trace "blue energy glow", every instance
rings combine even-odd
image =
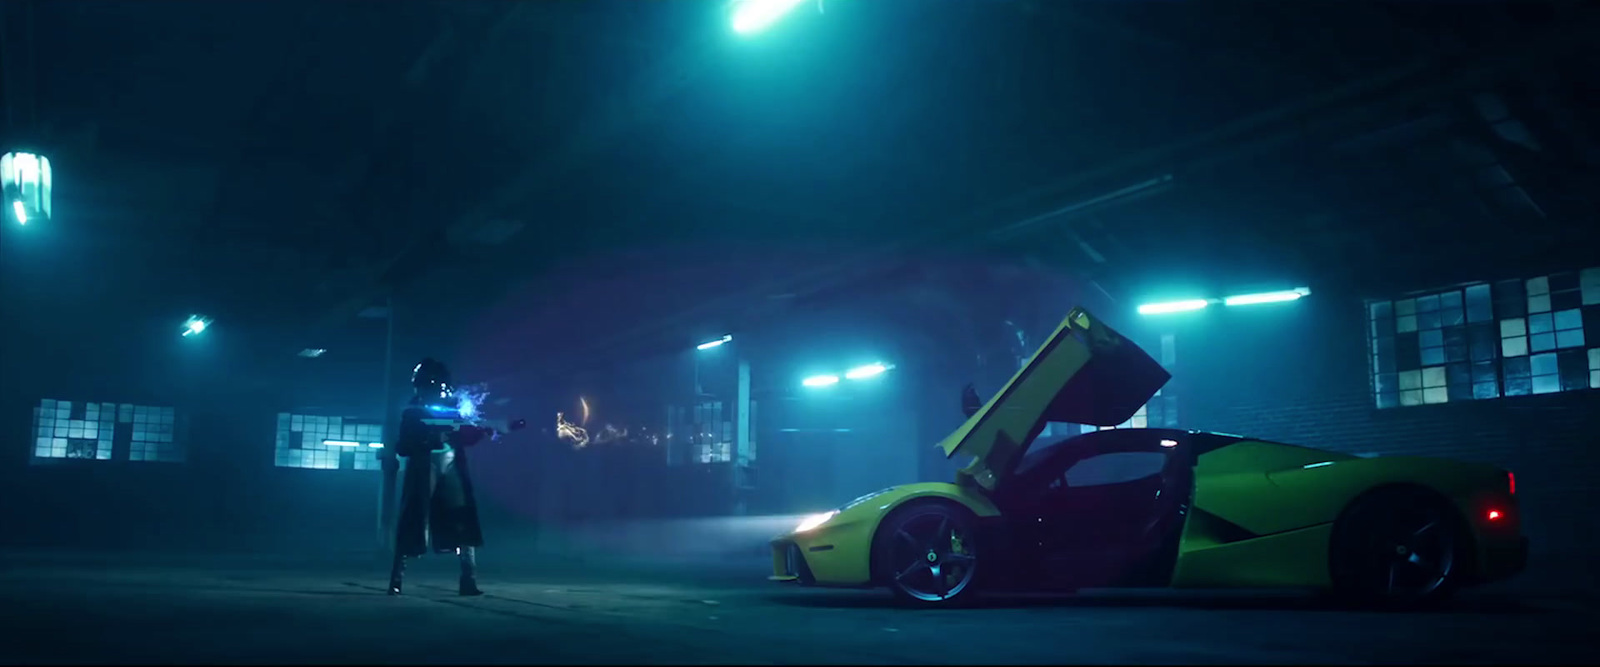
[[[452,395],[456,402],[456,407],[461,417],[469,421],[478,421],[481,417],[480,407],[490,395],[485,386],[481,385],[469,385],[455,388]]]
[[[481,408],[490,395],[484,384],[449,387],[441,392],[441,396],[454,401],[443,405],[425,405],[426,409],[449,422],[453,422],[455,426],[469,425],[488,429],[490,440],[498,441],[504,433],[512,429],[509,423],[502,420],[489,420],[484,417]],[[369,443],[369,447],[382,448],[383,443]]]

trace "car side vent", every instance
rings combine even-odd
[[[1206,535],[1223,544],[1253,539],[1258,535],[1217,515],[1198,508],[1192,508],[1193,512],[1190,521],[1197,522],[1197,527]]]

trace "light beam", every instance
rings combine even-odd
[[[740,0],[733,6],[732,28],[736,33],[747,36],[764,31],[806,0]]]

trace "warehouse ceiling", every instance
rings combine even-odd
[[[58,174],[52,230],[4,233],[5,293],[41,313],[99,308],[107,318],[161,323],[198,309],[251,331],[249,353],[271,359],[371,328],[357,313],[387,298],[484,330],[515,322],[561,359],[532,351],[528,364],[563,363],[661,345],[778,316],[805,299],[898,288],[955,257],[1047,265],[1127,299],[1231,265],[1235,282],[1287,280],[1377,291],[1508,271],[1508,262],[1573,254],[1593,226],[1600,127],[1595,117],[1597,9],[1590,3],[1074,3],[1013,0],[839,0],[798,13],[756,40],[729,35],[723,2],[132,2],[32,0],[3,6],[5,138],[51,153]]]

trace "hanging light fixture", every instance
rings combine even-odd
[[[0,157],[0,201],[4,201],[4,210],[0,214],[10,218],[20,225],[41,222],[49,219],[51,215],[52,174],[50,160],[42,155],[26,152],[10,152]]]

